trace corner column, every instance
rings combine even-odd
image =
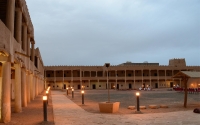
[[[1,94],[2,99],[1,106],[2,106],[1,109],[1,118],[2,122],[6,123],[9,122],[10,122],[11,118],[11,95],[10,90],[11,86],[10,82],[11,84],[11,76],[10,78],[11,72],[11,63],[9,62],[6,62],[2,63],[2,94],[1,92],[2,96]]]

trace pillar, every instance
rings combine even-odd
[[[22,111],[21,95],[21,69],[20,64],[15,64],[15,107],[14,105],[15,109],[15,112],[18,113]]]
[[[31,43],[31,61],[34,62],[34,54],[35,56],[34,47],[34,43]]]
[[[133,71],[134,73],[134,90],[136,88],[135,85],[135,70]]]
[[[30,34],[28,34],[27,37],[27,48],[26,46],[27,50],[26,51],[28,56],[30,56]],[[30,59],[30,58],[29,57],[29,59]]]
[[[127,89],[126,80],[126,69],[125,72],[125,91]]]
[[[22,107],[26,107],[27,105],[27,95],[26,88],[27,90],[26,83],[26,72],[25,68],[22,68],[21,73],[21,88],[22,92],[21,90],[22,98],[21,96],[22,102]]]
[[[34,100],[33,91],[34,90],[33,87],[33,74],[30,74],[30,99],[33,100]]]
[[[23,22],[22,29],[22,34],[23,32],[22,37],[22,48],[26,54],[27,52],[26,53],[27,49],[27,25],[24,23]]]
[[[160,88],[159,79],[159,70],[157,70],[157,76],[158,88]]]
[[[168,87],[166,81],[166,69],[165,72],[165,87]]]
[[[31,80],[30,75],[31,74],[27,73],[26,77],[26,81],[27,85],[26,83],[27,87],[27,103],[31,102],[30,101],[30,90],[31,92],[30,87],[30,78]]]
[[[10,90],[11,86],[10,82],[11,84],[11,63],[9,62],[5,62],[3,63],[2,64],[2,89],[1,102],[2,100],[1,104],[2,108],[1,106],[1,118],[2,122],[6,123],[9,122],[10,122],[11,118],[11,95]]]
[[[7,27],[10,31],[13,36],[14,34],[14,20],[15,12],[14,14],[15,10],[15,0],[7,0],[7,4],[6,15],[6,22],[5,23]]]
[[[142,74],[142,86],[144,87],[146,86],[143,86],[143,69],[141,70]]]
[[[15,30],[15,37],[17,42],[21,44],[21,37],[22,23],[22,12],[20,8],[17,8],[15,9],[16,13],[16,17]]]
[[[115,70],[115,75],[116,79],[115,86],[115,90],[117,90],[117,70]]]
[[[35,76],[35,98],[38,94],[38,78],[39,77]]]
[[[36,90],[35,86],[35,83],[36,79],[34,74],[33,77],[33,100],[35,97],[35,88]]]
[[[150,82],[150,86],[148,87],[152,88],[151,85],[151,81],[152,83],[151,78],[151,70],[149,70]]]

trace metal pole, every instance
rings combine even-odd
[[[67,93],[68,96],[68,88],[66,93]]]
[[[84,104],[84,93],[82,93],[82,104]]]
[[[72,98],[74,98],[74,91],[72,91]]]
[[[47,100],[43,100],[43,111],[44,117],[44,121],[47,121]]]
[[[137,96],[137,111],[140,111],[139,104],[139,96]]]

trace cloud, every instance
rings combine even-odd
[[[185,0],[180,1],[168,0],[151,1],[147,0],[96,0],[73,0],[75,1],[67,0],[41,0],[43,1],[35,0],[33,1],[27,1],[28,6],[35,30],[36,45],[39,46],[43,59],[45,65],[74,65],[102,65],[106,62],[110,62],[113,64],[118,64],[127,61],[141,62],[146,61],[159,62],[167,65],[170,58],[185,58],[188,65],[200,65],[200,59],[199,55],[200,51],[200,8],[200,2],[196,0],[189,1]]]

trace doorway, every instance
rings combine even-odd
[[[96,89],[96,85],[94,84],[92,85],[93,89]]]
[[[132,84],[129,84],[129,89],[132,89]]]
[[[173,82],[170,82],[170,86],[172,89],[173,86]]]
[[[79,90],[81,88],[79,84],[78,86],[77,86]]]
[[[64,89],[66,89],[66,84],[64,84]]]
[[[115,87],[114,83],[111,83],[111,89],[115,89]]]
[[[119,84],[117,84],[117,88],[119,91]]]
[[[155,83],[155,88],[158,88],[158,83]]]

